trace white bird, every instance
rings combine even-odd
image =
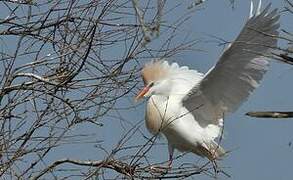
[[[135,98],[138,99],[145,97],[150,97],[147,103],[146,114],[146,125],[148,130],[153,134],[163,133],[168,140],[169,158],[170,166],[172,162],[172,157],[174,149],[185,152],[192,152],[200,156],[205,157],[212,161],[218,159],[225,154],[225,150],[215,141],[220,136],[222,131],[224,115],[234,112],[248,97],[251,93],[258,85],[264,74],[267,70],[269,64],[267,56],[277,44],[277,40],[279,24],[279,15],[277,9],[270,11],[270,4],[262,11],[260,11],[261,3],[260,0],[257,10],[253,14],[253,3],[251,3],[251,9],[249,18],[241,32],[236,39],[222,55],[216,64],[204,75],[185,66],[179,67],[177,63],[173,63],[170,65],[167,61],[157,60],[147,63],[142,70],[142,76],[145,86]]]

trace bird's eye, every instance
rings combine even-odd
[[[149,88],[150,87],[154,86],[154,82],[152,82],[149,84]]]

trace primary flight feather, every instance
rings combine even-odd
[[[270,11],[270,4],[261,11],[261,0],[257,9],[253,14],[253,2],[251,8],[249,19],[236,39],[222,55],[217,63],[205,74],[200,73],[185,66],[179,67],[177,63],[170,64],[166,61],[155,60],[146,64],[142,70],[142,76],[145,86],[141,92],[137,95],[136,100],[145,97],[150,97],[147,103],[146,114],[146,125],[149,131],[154,134],[163,133],[166,137],[168,141],[170,160],[171,164],[174,149],[186,152],[192,152],[200,156],[206,157],[212,161],[219,158],[226,153],[223,148],[216,143],[215,139],[220,136],[223,124],[223,117],[228,113],[234,112],[248,97],[257,86],[268,68],[269,62],[267,56],[269,56],[273,48],[277,46],[277,40],[279,24],[279,15],[277,9]]]

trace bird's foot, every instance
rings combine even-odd
[[[219,173],[219,170],[218,165],[216,161],[217,160],[212,160],[211,162],[215,173]]]
[[[164,174],[168,172],[171,168],[167,166],[151,166],[150,168],[151,172],[156,173]]]
[[[217,179],[218,179],[218,176],[220,172],[221,174],[221,170],[220,170],[216,160],[215,159],[211,161],[213,167],[214,173],[214,178]]]
[[[171,163],[167,163],[169,164],[167,166],[155,165],[157,166],[154,165],[150,167],[150,170],[155,173],[159,173],[164,174],[168,172],[170,169],[171,171],[172,166],[171,168]]]

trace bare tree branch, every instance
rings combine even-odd
[[[258,111],[256,112],[250,112],[246,113],[247,116],[261,118],[292,118],[293,116],[293,112],[289,111],[285,112],[279,111]]]

